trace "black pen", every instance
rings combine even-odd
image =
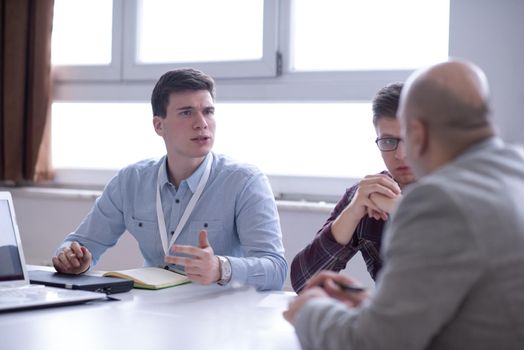
[[[358,286],[350,284],[346,284],[335,280],[332,281],[340,288],[344,291],[349,292],[361,292],[365,291],[365,288],[363,287]]]

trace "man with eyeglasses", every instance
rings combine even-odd
[[[371,277],[375,279],[382,266],[380,251],[383,229],[389,215],[405,186],[413,182],[415,178],[409,167],[405,162],[405,154],[404,147],[400,134],[400,126],[396,116],[402,83],[395,83],[386,86],[377,92],[372,104],[373,122],[377,135],[376,143],[380,151],[387,170],[379,174],[366,176],[357,184],[349,188],[335,207],[330,216],[316,235],[313,241],[294,257],[292,264],[290,276],[293,287],[296,292],[300,292],[311,277],[321,270],[339,271],[345,268],[347,263],[359,250],[362,254]]]

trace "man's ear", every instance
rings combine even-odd
[[[413,148],[413,153],[418,157],[422,156],[428,151],[429,143],[428,131],[427,126],[422,120],[418,119],[413,119],[411,122],[411,137],[412,141],[411,143]]]
[[[154,116],[153,119],[153,124],[155,131],[159,136],[163,136],[163,118],[156,116]]]

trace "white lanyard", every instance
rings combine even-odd
[[[209,177],[213,158],[213,154],[211,152],[211,156],[208,158],[205,170],[200,180],[196,190],[192,196],[180,220],[168,245],[167,238],[167,233],[164,214],[161,201],[160,190],[160,179],[161,173],[164,167],[160,165],[157,178],[156,204],[157,220],[163,248],[166,255],[169,255],[169,247],[172,246],[179,235],[192,212],[205,187]]]

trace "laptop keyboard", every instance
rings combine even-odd
[[[28,286],[13,288],[4,288],[0,289],[0,304],[5,304],[15,302],[24,302],[53,299],[58,296],[58,293],[51,292],[47,289],[42,286]]]

